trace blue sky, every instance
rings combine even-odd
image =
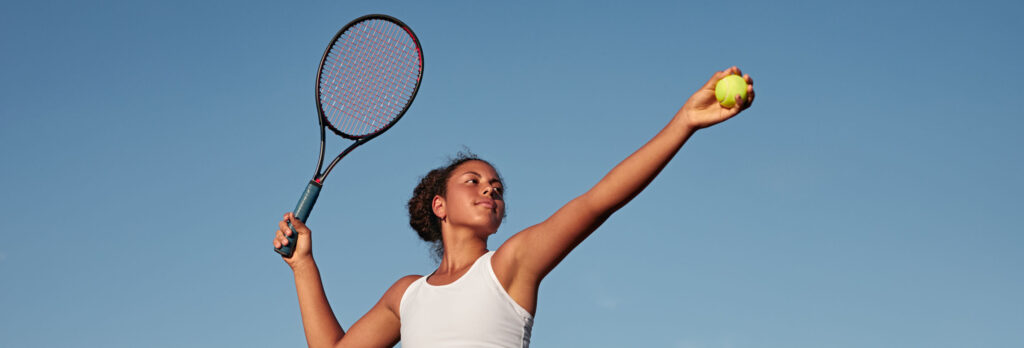
[[[533,347],[1011,347],[1024,343],[1024,225],[1019,197],[1024,196],[1020,101],[1022,4],[1008,1],[862,2],[562,2],[225,1],[3,2],[0,6],[0,159],[0,213],[5,221],[0,252],[0,340],[9,347],[127,347],[300,346],[304,344],[290,271],[271,250],[272,233],[281,214],[292,209],[315,166],[317,140],[313,86],[317,62],[331,35],[349,20],[367,13],[389,13],[411,25],[425,48],[425,75],[418,98],[401,123],[344,160],[328,180],[309,222],[329,298],[343,326],[351,325],[398,277],[432,271],[428,247],[408,228],[403,205],[419,177],[465,146],[496,164],[508,184],[509,217],[490,247],[541,219],[595,183],[609,169],[651,137],[713,72],[736,64],[753,77],[759,99],[737,119],[697,133],[652,185],[580,246],[542,283]]]

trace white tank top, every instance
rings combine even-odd
[[[427,276],[416,280],[406,290],[400,302],[401,346],[405,348],[438,347],[529,347],[533,316],[514,301],[501,285],[493,271],[490,260],[494,252],[490,251],[479,258],[464,275],[450,284],[437,286],[426,283]]]

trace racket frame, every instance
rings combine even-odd
[[[422,48],[417,36],[404,22],[392,16],[381,14],[371,14],[362,16],[351,21],[339,30],[330,41],[321,58],[317,71],[315,86],[315,95],[320,133],[320,149],[316,168],[312,179],[308,184],[293,213],[298,220],[305,222],[316,201],[325,179],[341,159],[357,147],[380,135],[396,124],[408,110],[417,94],[421,83],[424,69],[424,64]],[[320,86],[324,65],[332,49],[339,38],[350,28],[364,21],[374,19],[389,21],[404,29],[413,41],[415,46],[419,64],[419,73],[413,90],[403,108],[392,121],[377,131],[360,136],[352,136],[337,129],[328,121],[322,107]],[[341,137],[355,141],[336,156],[322,173],[326,142],[326,132],[328,128]],[[291,222],[287,223],[292,231],[292,235],[287,237],[290,244],[274,250],[286,258],[290,258],[294,251],[294,246],[297,241],[297,234]]]
[[[417,36],[405,23],[394,17],[383,14],[368,14],[360,17],[350,22],[340,29],[330,41],[321,58],[317,71],[317,77],[315,83],[315,94],[317,110],[319,118],[321,137],[321,152],[317,162],[318,164],[315,171],[313,180],[321,184],[337,163],[355,148],[382,134],[396,124],[404,115],[411,105],[417,94],[423,74],[424,64],[422,48]],[[403,108],[391,122],[375,132],[360,136],[352,136],[337,129],[331,123],[326,121],[326,116],[322,107],[320,86],[323,68],[332,48],[340,37],[353,26],[367,20],[376,20],[388,21],[396,24],[407,32],[415,45],[419,64],[419,74],[413,90]],[[330,163],[325,171],[321,174],[324,156],[325,138],[325,128],[330,128],[334,133],[347,139],[356,141],[343,151]]]

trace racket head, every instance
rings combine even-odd
[[[343,137],[355,140],[371,138],[384,132],[397,122],[407,111],[418,91],[423,71],[423,54],[418,38],[408,26],[396,18],[381,14],[372,14],[357,18],[343,27],[332,39],[322,57],[316,79],[316,102],[321,124]]]

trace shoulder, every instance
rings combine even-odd
[[[516,270],[524,250],[529,248],[528,231],[537,229],[537,226],[532,226],[511,236],[497,248],[491,258],[492,266],[498,274],[503,272],[511,273]]]
[[[402,296],[405,292],[408,287],[414,282],[423,277],[420,275],[406,275],[395,282],[384,294],[384,298],[396,297],[400,300]]]
[[[422,277],[421,275],[406,275],[406,276],[399,278],[384,294],[381,299],[382,303],[397,316],[399,312],[402,297],[411,284]]]
[[[512,283],[525,279],[521,273],[520,264],[523,249],[528,247],[522,232],[512,236],[501,245],[493,254],[491,258],[491,266],[495,274],[504,287],[508,290]]]

